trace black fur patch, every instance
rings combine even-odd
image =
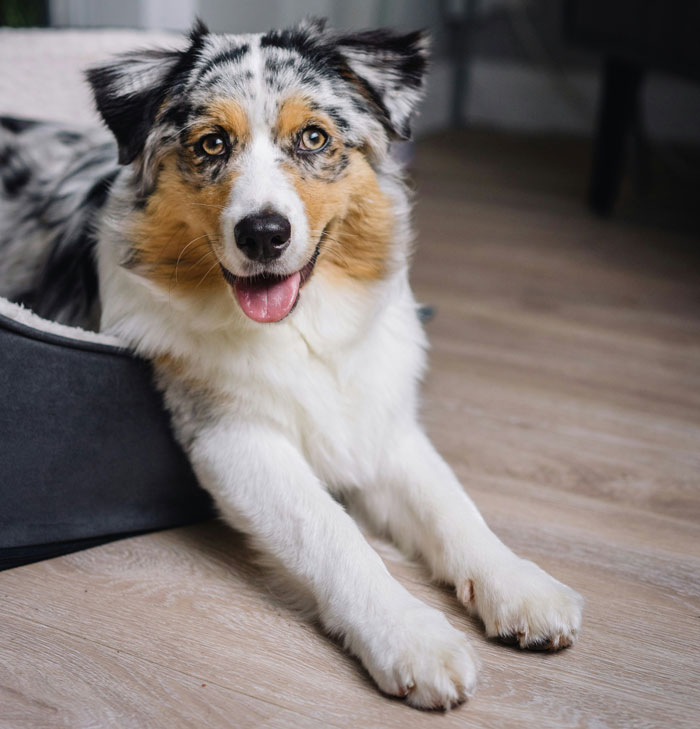
[[[422,84],[427,68],[427,55],[416,52],[416,48],[423,38],[423,31],[416,31],[403,35],[398,35],[385,29],[366,31],[340,37],[337,43],[342,47],[355,48],[367,53],[375,53],[380,54],[389,52],[398,59],[394,66],[394,70],[399,72],[398,86],[418,87]]]
[[[225,63],[238,62],[249,50],[249,44],[243,44],[243,45],[228,49],[219,53],[212,58],[208,60],[198,72],[198,79],[201,79],[217,66]]]
[[[57,312],[72,321],[85,320],[98,297],[98,282],[94,256],[96,241],[94,227],[96,214],[104,205],[110,188],[118,173],[117,169],[96,180],[84,196],[80,204],[80,221],[74,221],[67,231],[55,237],[33,298],[33,308],[36,313],[46,318],[54,318]]]
[[[66,146],[71,146],[81,141],[83,138],[81,134],[76,132],[61,130],[56,133],[56,139]]]
[[[39,122],[33,120],[29,120],[10,117],[0,116],[0,127],[8,131],[15,133],[20,133],[36,126]]]
[[[119,147],[119,162],[124,165],[132,162],[142,151],[149,132],[163,103],[168,95],[176,95],[179,88],[186,80],[197,61],[208,31],[199,20],[190,34],[190,46],[184,52],[155,50],[126,54],[112,64],[91,69],[87,73],[87,78],[92,87],[98,110],[117,140]],[[126,76],[130,87],[138,77],[138,73],[132,74],[132,78],[128,78],[129,62],[135,66],[147,67],[154,73],[162,67],[162,72],[150,83],[137,90],[123,91]]]
[[[5,146],[4,148],[0,147],[0,180],[2,183],[4,195],[9,199],[16,197],[30,181],[32,174],[31,170],[18,152],[10,146]]]
[[[272,31],[261,38],[261,48],[271,47],[290,50],[302,57],[312,68],[301,73],[301,81],[314,85],[315,76],[332,76],[339,77],[356,87],[367,102],[367,108],[375,114],[391,136],[410,138],[410,127],[407,119],[396,119],[388,105],[387,92],[394,93],[403,90],[417,90],[421,88],[427,71],[427,53],[422,47],[425,32],[419,31],[401,35],[385,29],[341,35],[325,34],[321,32],[326,24],[317,20],[313,25],[279,31]],[[366,65],[385,77],[385,85],[378,87],[363,76],[361,68],[353,64],[348,52],[363,54]]]

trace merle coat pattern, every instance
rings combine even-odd
[[[370,525],[428,564],[435,578],[453,586],[466,610],[482,619],[487,635],[516,640],[522,648],[561,648],[574,643],[581,623],[581,597],[533,564],[516,556],[491,532],[451,470],[430,444],[418,420],[418,383],[425,367],[426,344],[408,281],[411,236],[409,200],[399,170],[388,154],[389,141],[410,135],[410,118],[426,84],[427,43],[423,33],[397,35],[387,31],[341,34],[309,21],[289,30],[246,36],[215,35],[198,23],[181,49],[129,53],[87,73],[98,109],[116,144],[101,132],[79,133],[52,125],[3,120],[0,141],[0,293],[61,321],[99,326],[151,360],[178,437],[204,487],[211,492],[225,520],[248,535],[274,573],[311,615],[360,659],[381,690],[422,708],[449,708],[467,699],[476,685],[477,660],[465,637],[439,612],[417,600],[389,574],[348,513],[362,513]]]

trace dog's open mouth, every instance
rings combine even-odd
[[[263,274],[251,277],[238,277],[220,264],[225,279],[231,287],[244,314],[254,321],[264,323],[278,322],[287,316],[297,303],[301,288],[311,275],[320,251],[320,240],[311,258],[303,268],[288,275]]]

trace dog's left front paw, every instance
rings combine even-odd
[[[573,590],[552,577],[532,562],[517,558],[505,566],[499,566],[481,576],[463,581],[457,588],[458,596],[470,613],[480,616],[489,637],[497,637],[508,642],[515,642],[522,648],[541,650],[557,650],[571,645],[575,642],[581,625],[583,598]]]

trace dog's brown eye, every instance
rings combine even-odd
[[[226,150],[226,143],[222,136],[218,134],[209,134],[202,138],[199,143],[201,150],[206,154],[210,156],[217,156],[223,154]]]
[[[309,127],[302,132],[299,142],[299,149],[302,151],[314,152],[319,151],[324,148],[328,140],[328,135],[322,130],[316,127]]]

